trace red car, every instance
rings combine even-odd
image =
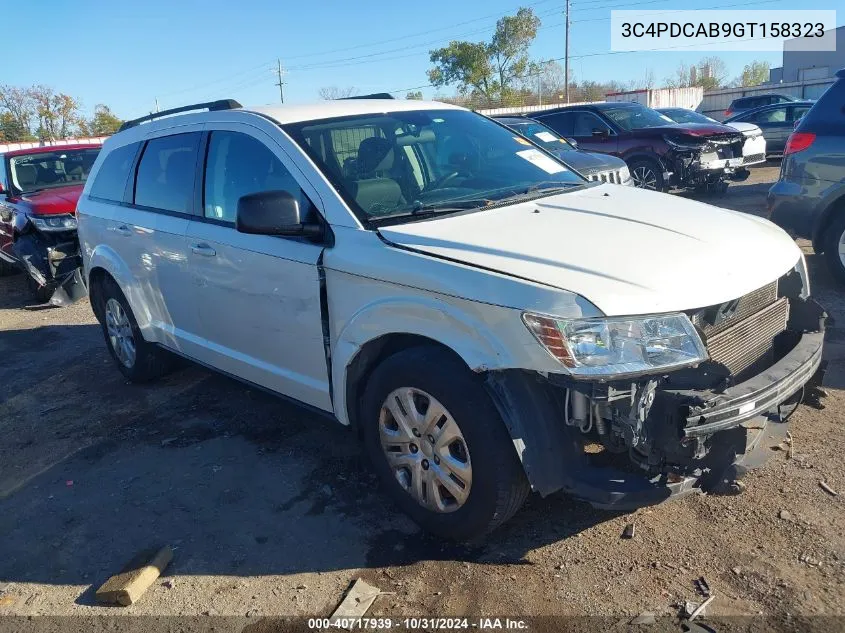
[[[656,111],[637,103],[608,102],[563,107],[535,113],[531,116],[550,127],[563,137],[577,141],[579,149],[612,155],[623,159],[628,165],[635,187],[661,191],[672,189],[701,189],[713,191],[725,191],[728,180],[741,181],[747,179],[749,172],[743,165],[742,149],[745,141],[742,133],[733,128],[718,124],[687,123],[678,124]]]
[[[57,305],[63,305],[81,298],[86,292],[78,271],[81,264],[77,235],[76,204],[92,166],[101,148],[100,144],[77,144],[14,150],[1,155],[0,176],[0,275],[11,274],[17,267],[23,270],[31,287],[39,300]]]

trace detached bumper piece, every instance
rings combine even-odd
[[[691,406],[686,420],[688,426],[682,431],[685,438],[702,437],[739,424],[775,408],[797,392],[814,376],[821,366],[824,332],[804,333],[799,342],[791,352],[763,373],[747,381],[713,396],[699,406]]]
[[[63,234],[65,239],[60,240],[33,232],[18,237],[12,247],[12,252],[38,288],[45,288],[51,293],[48,303],[55,306],[63,306],[71,304],[87,295],[87,291],[84,285],[81,271],[82,263],[78,242],[73,234],[73,239],[67,239],[67,235]]]

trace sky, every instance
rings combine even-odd
[[[361,93],[403,91],[419,86],[426,98],[454,90],[427,88],[428,51],[454,40],[488,41],[498,18],[515,12],[521,6],[531,6],[543,22],[530,52],[534,59],[555,59],[565,55],[564,0],[347,0],[277,1],[259,0],[146,0],[139,2],[92,0],[40,0],[36,2],[4,2],[4,23],[21,26],[4,32],[5,53],[0,64],[0,84],[26,86],[40,83],[79,98],[86,113],[103,103],[124,119],[152,112],[157,100],[161,109],[221,98],[235,98],[246,106],[280,102],[275,69],[279,58],[284,68],[284,101],[303,104],[317,100],[321,86],[356,87]],[[691,9],[738,8],[760,10],[763,20],[767,9],[836,9],[840,0],[779,0],[691,0],[679,5],[677,0],[571,0],[570,73],[575,80],[626,81],[643,77],[650,68],[659,84],[673,75],[680,63],[692,64],[712,53],[725,60],[731,78],[739,75],[744,65],[757,58],[779,67],[782,54],[775,52],[740,53],[679,51],[643,52],[610,55],[610,9]],[[37,37],[38,47],[26,45],[29,37]],[[836,24],[842,26],[845,12],[840,11]]]

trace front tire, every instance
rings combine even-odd
[[[633,160],[629,165],[629,169],[633,180],[633,185],[638,188],[656,191],[665,191],[665,185],[662,170],[658,164],[654,161],[646,159]]]
[[[828,228],[825,234],[823,243],[824,249],[824,257],[831,273],[835,277],[838,282],[845,284],[845,213],[841,213],[832,223]]]
[[[480,378],[451,353],[436,347],[421,346],[396,353],[382,362],[370,376],[363,398],[361,421],[366,449],[385,490],[407,515],[427,531],[449,539],[464,541],[478,539],[502,524],[516,512],[525,500],[529,487],[511,439],[499,414],[485,390]]]
[[[99,303],[98,314],[103,316],[100,320],[107,346],[121,373],[131,382],[146,382],[156,379],[168,371],[172,364],[172,357],[165,351],[155,345],[144,340],[130,306],[121,290],[112,279],[106,278],[101,283],[100,290],[97,294]]]

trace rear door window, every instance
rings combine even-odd
[[[574,129],[576,117],[580,113],[574,112],[562,112],[560,113],[552,114],[538,118],[545,124],[552,128],[559,134],[564,137],[570,137],[574,136]]]
[[[133,143],[115,149],[106,156],[91,187],[90,196],[110,201],[123,202],[127,182],[135,157],[139,148],[139,143]]]
[[[201,134],[194,132],[151,139],[144,150],[137,171],[134,200],[136,205],[178,213],[191,213],[194,190],[197,157]]]

